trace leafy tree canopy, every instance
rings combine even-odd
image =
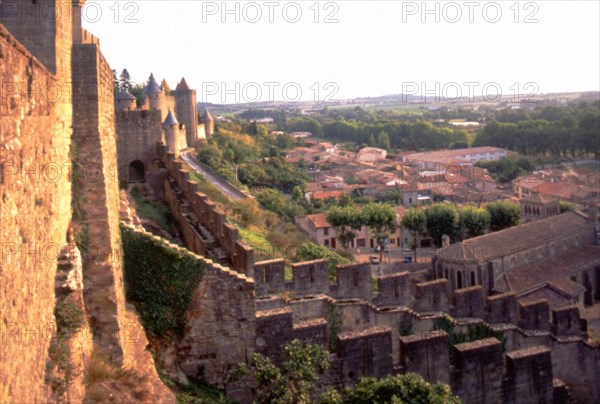
[[[520,219],[520,208],[518,204],[506,201],[499,201],[487,204],[486,208],[490,214],[490,229],[493,231],[497,231],[517,225]]]

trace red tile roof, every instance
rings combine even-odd
[[[312,222],[316,228],[324,228],[331,227],[331,225],[327,222],[325,213],[319,213],[317,214],[311,215],[307,215],[306,217],[308,221]]]
[[[338,198],[340,196],[345,192],[341,191],[317,191],[312,193],[311,198],[314,199]]]
[[[533,248],[556,239],[568,232],[575,232],[581,229],[590,227],[594,224],[577,212],[570,211],[565,213],[537,221],[519,225],[500,231],[469,239],[440,249],[437,254],[440,258],[451,262],[464,263],[476,263],[493,259]]]
[[[539,193],[544,195],[555,196],[563,198],[569,198],[573,195],[577,193],[578,189],[577,185],[569,183],[563,182],[556,182],[554,183],[546,182],[539,185],[532,189],[533,192]]]

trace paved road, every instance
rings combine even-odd
[[[238,201],[243,200],[249,197],[243,193],[224,180],[218,177],[206,170],[199,164],[196,162],[192,156],[186,153],[181,154],[182,159],[201,175],[214,185],[226,196],[233,201]]]

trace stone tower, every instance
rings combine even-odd
[[[198,118],[196,96],[196,91],[189,88],[189,87],[184,77],[177,86],[174,94],[176,101],[175,107],[177,116],[181,122],[186,126],[186,137],[187,145],[193,146],[198,139]]]
[[[116,109],[126,111],[134,111],[137,107],[137,98],[127,91],[121,91],[116,94]]]
[[[181,149],[180,141],[179,136],[179,123],[171,111],[169,109],[167,116],[162,125],[165,133],[165,141],[167,146],[168,152],[174,154],[177,158]]]
[[[165,95],[171,95],[172,90],[170,86],[168,84],[166,80],[167,79],[163,79],[161,83],[161,88],[163,91]]]
[[[205,131],[206,137],[207,139],[211,138],[214,134],[214,120],[208,110],[208,109],[205,108],[203,116],[202,121],[205,127]]]
[[[161,120],[165,118],[166,116],[166,111],[164,111],[164,94],[162,90],[155,79],[152,73],[149,78],[149,82],[143,92],[145,99],[145,105],[147,105],[149,110],[159,110],[165,112],[161,116]]]
[[[6,4],[1,4],[0,21],[10,32],[17,39],[52,73],[61,79],[70,78],[62,81],[70,82],[71,62],[71,47],[73,43],[73,31],[75,26],[79,27],[79,37],[81,37],[81,23],[73,24],[70,17],[72,12],[71,7],[75,10],[80,9],[86,0],[71,1],[39,0],[33,1],[0,2]]]

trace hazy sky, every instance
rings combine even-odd
[[[101,47],[111,66],[119,71],[127,67],[135,82],[143,82],[153,71],[158,81],[165,77],[173,88],[183,75],[191,87],[198,90],[198,100],[219,103],[238,102],[273,99],[280,100],[339,98],[405,93],[436,92],[446,98],[515,93],[527,94],[595,90],[600,90],[600,1],[463,1],[449,2],[365,1],[231,1],[223,2],[153,0],[145,1],[88,1],[84,13],[84,27],[101,38]]]

